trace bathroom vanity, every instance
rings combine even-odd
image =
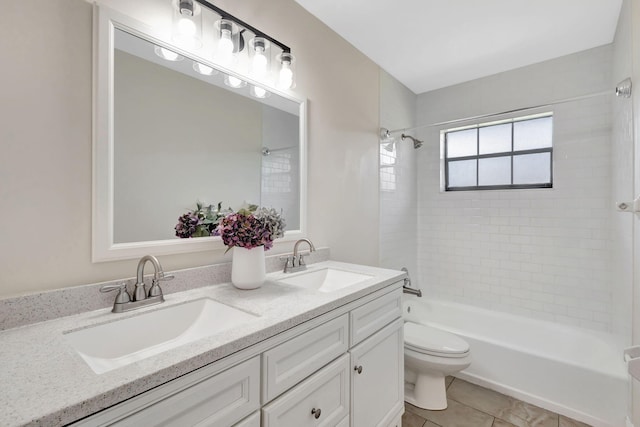
[[[107,425],[130,426],[149,425],[266,426],[399,426],[403,408],[403,343],[401,309],[402,272],[326,261],[311,265],[301,276],[324,272],[358,275],[362,280],[341,288],[327,290],[309,288],[304,280],[296,283],[296,274],[271,273],[262,288],[252,291],[241,291],[226,283],[166,295],[167,303],[124,314],[115,314],[105,309],[7,330],[0,333],[0,339],[8,350],[0,353],[0,363],[10,368],[1,375],[7,391],[1,398],[1,425],[63,425],[86,426]],[[68,339],[72,334],[124,321],[143,322],[147,315],[207,298],[250,314],[251,318],[233,327],[121,366],[111,367],[98,375]],[[293,284],[280,281],[293,278]]]

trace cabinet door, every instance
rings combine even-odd
[[[350,360],[349,355],[345,354],[304,381],[286,392],[267,405],[262,408],[262,427],[336,427],[349,413],[349,376]]]
[[[404,360],[403,323],[402,319],[398,319],[351,350],[351,427],[387,427],[402,410],[404,399]]]

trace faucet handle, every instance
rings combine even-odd
[[[172,280],[176,277],[173,275],[166,275],[162,270],[158,275],[157,279],[154,277],[150,288],[147,295],[149,298],[153,297],[162,296],[163,294],[162,290],[159,285],[159,281],[167,281]]]
[[[115,299],[115,304],[127,303],[131,301],[131,297],[127,290],[125,281],[114,285],[103,285],[99,290],[101,293],[105,293],[117,290],[119,291]]]
[[[300,253],[298,257],[298,266],[306,266],[306,264],[303,257],[310,255],[310,252],[305,252],[307,253]]]

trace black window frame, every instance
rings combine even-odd
[[[444,143],[444,191],[506,190],[507,189],[526,189],[553,188],[553,130],[552,137],[551,146],[543,148],[522,150],[514,150],[514,123],[524,122],[549,117],[552,119],[552,130],[554,116],[552,112],[539,114],[531,116],[516,117],[511,119],[485,124],[479,124],[452,129],[442,131]],[[513,184],[513,160],[515,156],[540,153],[549,153],[549,182],[545,183],[523,184]],[[503,158],[509,156],[511,165],[511,184],[491,185],[478,185],[479,179],[479,162],[481,159],[494,158]],[[511,150],[501,152],[486,154],[480,154],[480,129],[500,125],[511,124]],[[448,157],[448,135],[450,133],[472,129],[476,129],[476,153],[478,154],[451,158]],[[476,160],[476,186],[463,186],[449,187],[449,163],[469,160]]]

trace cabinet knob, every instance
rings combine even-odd
[[[360,366],[356,366],[354,367],[354,371],[355,371],[359,374],[361,374],[363,369],[361,365]]]
[[[314,408],[311,410],[311,414],[315,416],[314,417],[315,419],[319,419],[321,415],[321,410],[319,407],[318,409]]]

